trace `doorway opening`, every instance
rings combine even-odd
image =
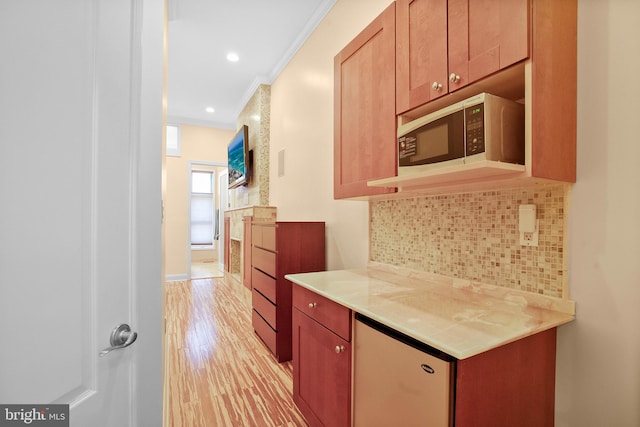
[[[223,223],[227,197],[227,163],[189,161],[188,172],[188,214],[187,253],[188,279],[194,279],[216,277],[223,277],[223,271],[224,253],[222,247],[224,228]]]

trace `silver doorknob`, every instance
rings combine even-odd
[[[137,332],[132,332],[130,326],[127,324],[119,324],[112,332],[110,338],[110,344],[111,346],[103,350],[99,354],[99,356],[102,357],[114,350],[115,350],[127,347],[137,340]]]
[[[449,81],[452,83],[457,83],[460,81],[461,77],[458,75],[454,73],[451,73],[449,77]]]
[[[438,81],[434,81],[432,85],[432,88],[437,91],[441,91],[443,86],[441,85],[443,84],[436,82]]]

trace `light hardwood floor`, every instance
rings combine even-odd
[[[217,278],[225,276],[220,269],[217,261],[200,261],[198,262],[192,262],[191,267],[191,279],[213,278]]]
[[[168,424],[164,427],[265,426],[308,426],[292,400],[292,366],[290,362],[279,364],[255,334],[251,325],[251,310],[250,293],[245,287],[235,283],[228,283],[222,278],[174,282],[166,283],[167,353],[169,366],[168,379]]]

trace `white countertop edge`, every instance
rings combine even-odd
[[[319,275],[332,272],[319,272],[288,275],[284,277],[295,283],[354,311],[377,321],[448,354],[458,359],[465,359],[518,340],[573,321],[575,316],[572,314],[550,309],[544,304],[538,305],[529,303],[529,297],[526,301],[516,300],[517,304],[525,304],[536,309],[552,313],[551,319],[547,319],[541,324],[535,327],[525,328],[500,336],[485,336],[474,345],[456,346],[447,344],[446,340],[438,340],[431,336],[420,333],[405,322],[398,322],[382,313],[373,311],[364,306],[355,304],[337,295],[319,288],[298,278],[297,276]],[[493,296],[491,292],[485,293],[487,289],[491,291],[496,286],[484,285],[480,288],[471,285],[459,284],[459,280],[437,275],[410,270],[382,265],[370,265],[369,269],[396,274],[401,277],[408,277],[412,279],[425,280],[432,283],[447,284],[464,291],[473,292],[492,299],[504,300],[505,294],[504,290]],[[465,327],[452,322],[453,327],[458,328],[457,332],[464,331]],[[513,290],[507,289],[507,301],[514,301],[509,299]],[[468,334],[475,334],[475,331],[469,331]],[[418,274],[405,275],[409,272]],[[426,311],[425,316],[430,315]]]

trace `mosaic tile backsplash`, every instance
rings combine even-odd
[[[536,293],[559,298],[569,297],[566,293],[565,230],[569,185],[542,185],[538,187],[444,195],[422,196],[406,199],[395,199],[370,202],[370,260],[382,263]],[[536,204],[539,223],[539,245],[535,247],[521,246],[519,242],[518,221],[518,208],[519,204]]]

